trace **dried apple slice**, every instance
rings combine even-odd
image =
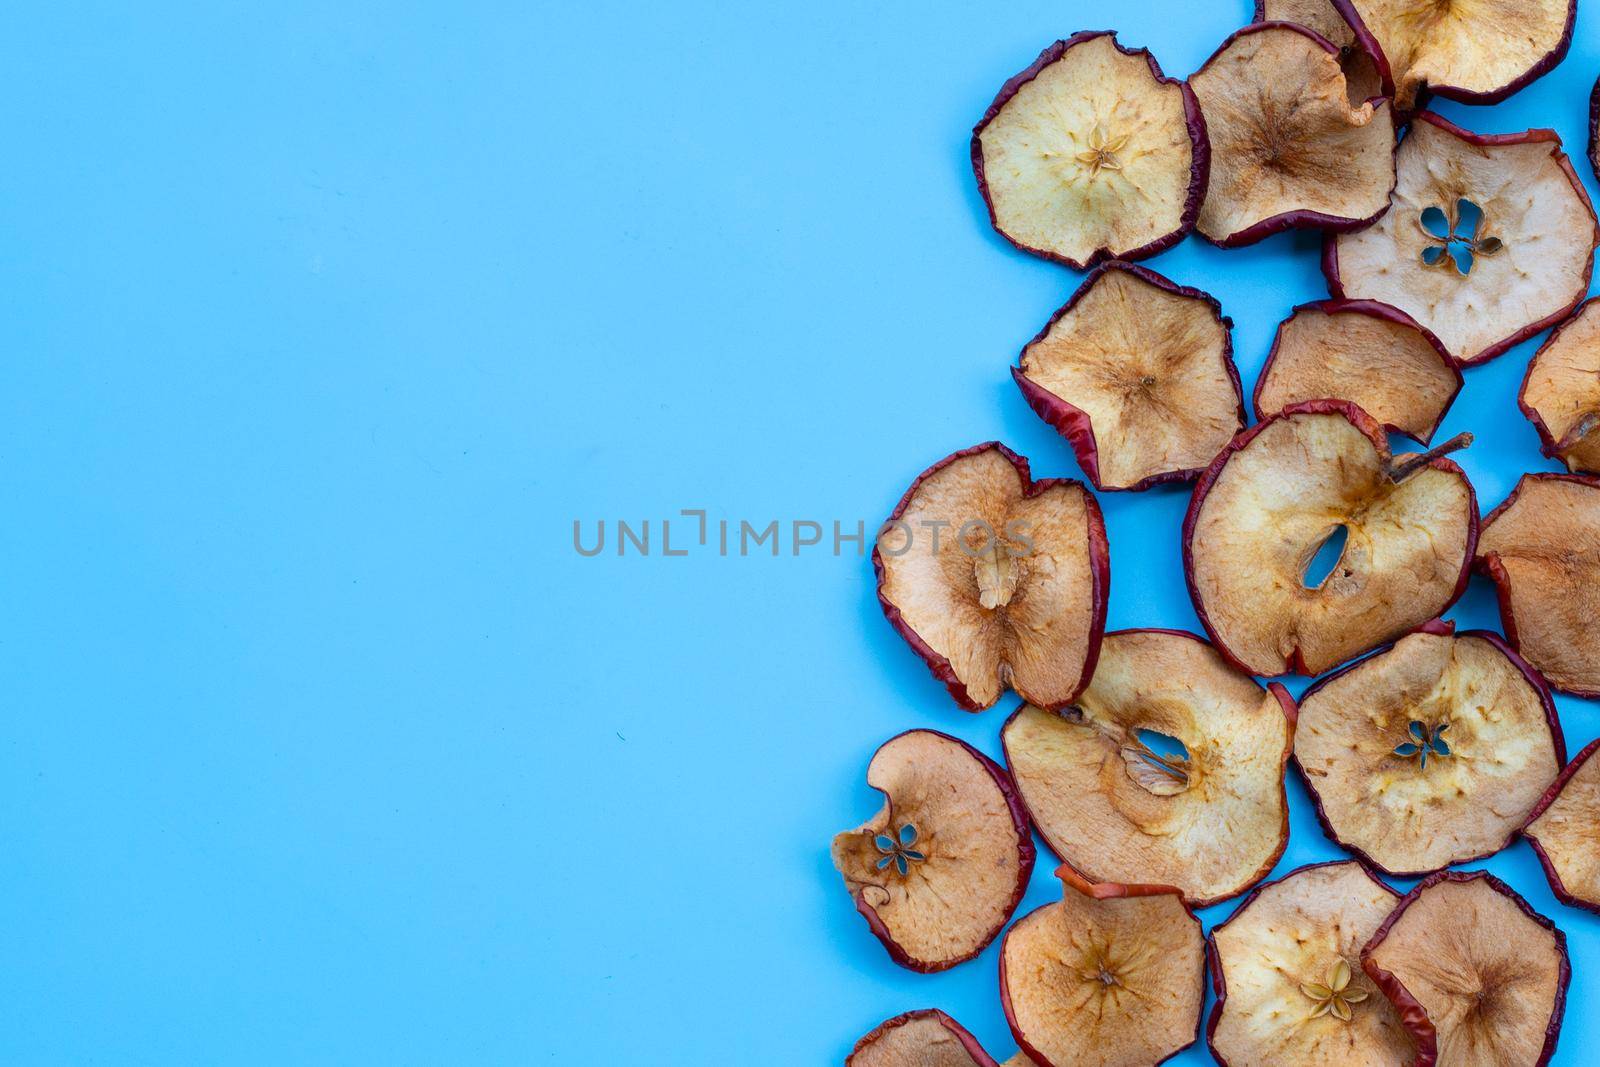
[[[1570,971],[1564,934],[1504,883],[1488,873],[1446,871],[1430,876],[1405,896],[1362,951],[1363,970],[1396,1006],[1417,1044],[1419,1065],[1468,1064],[1485,1067],[1521,1067],[1546,1064],[1554,1052],[1562,1020]]]
[[[1218,1061],[1231,1067],[1274,1067],[1281,1064],[1335,1067],[1389,1067],[1413,1062],[1416,1047],[1393,1005],[1377,992],[1360,968],[1360,951],[1393,909],[1400,896],[1354,861],[1309,865],[1253,890],[1227,920],[1213,928],[1209,941],[1210,970],[1216,999],[1207,1028],[1210,1047]]]
[[[1439,616],[1464,590],[1477,538],[1477,507],[1472,489],[1461,469],[1442,454],[1471,442],[1464,434],[1424,454],[1392,457],[1382,426],[1362,409],[1346,401],[1318,400],[1289,406],[1236,437],[1199,480],[1185,520],[1183,549],[1186,575],[1197,613],[1220,651],[1249,672],[1262,675],[1317,674]],[[1305,578],[1318,550],[1342,527],[1347,533],[1342,555],[1329,573],[1308,587]]]
[[[1137,490],[1162,482],[1192,480],[1244,423],[1241,387],[1231,352],[1231,323],[1213,297],[1140,267],[1114,262],[1099,266],[1024,350],[1012,375],[1033,410],[1070,441],[1081,466],[1097,488]]]
[[[1540,860],[1555,896],[1569,905],[1600,913],[1600,853],[1593,847],[1600,838],[1600,764],[1590,760],[1600,745],[1600,740],[1590,743],[1566,766],[1535,807],[1523,832]]]
[[[1510,495],[1485,518],[1476,565],[1496,583],[1504,631],[1512,646],[1557,690],[1588,697],[1600,697],[1600,629],[1594,625],[1600,614],[1600,479],[1573,474],[1525,474]]]
[[[1301,697],[1293,751],[1328,837],[1386,873],[1405,878],[1491,855],[1510,843],[1565,761],[1564,743],[1551,695],[1536,674],[1495,635],[1484,630],[1452,634],[1448,624],[1406,636],[1397,643],[1318,682]]]
[[[1499,102],[1553,68],[1566,54],[1571,42],[1577,0],[1450,0],[1444,2],[1409,0],[1332,0],[1347,22],[1381,59],[1380,68],[1388,83],[1386,89],[1403,112],[1415,107],[1426,92],[1467,103],[1488,104]]]
[[[1258,420],[1295,403],[1334,396],[1357,404],[1388,428],[1426,444],[1463,385],[1462,373],[1438,339],[1399,309],[1374,301],[1329,300],[1301,305],[1279,326],[1270,353],[1257,381],[1253,402]]]
[[[1338,11],[1332,0],[1257,0],[1253,22],[1289,22],[1305,27],[1328,41],[1338,49],[1341,68],[1346,77],[1349,101],[1357,105],[1373,97],[1385,95],[1383,76],[1373,55]]]
[[[1204,1000],[1203,939],[1199,922],[1174,887],[1093,883],[1065,864],[1057,872],[1064,885],[1063,900],[1037,909],[1015,923],[1002,942],[1000,970],[1001,1003],[1014,1035],[1024,1054],[1041,1067],[1148,1067],[1194,1043]]]
[[[1342,230],[1365,226],[1386,209],[1395,180],[1393,112],[1383,98],[1352,106],[1336,47],[1302,27],[1287,23],[1263,23],[1236,31],[1189,80],[1206,120],[1212,155],[1210,181],[1196,227],[1202,236],[1226,248],[1248,244],[1286,229],[1301,227]]]
[[[995,1060],[985,1052],[975,1037],[947,1014],[936,1009],[924,1009],[906,1013],[887,1020],[859,1040],[846,1060],[846,1067],[998,1067]]]
[[[973,132],[970,159],[995,230],[1020,249],[1083,269],[1105,259],[1139,259],[1173,246],[1192,228],[1205,192],[1210,159],[1205,124],[1188,84],[1164,76],[1149,51],[1124,49],[1110,32],[1081,32],[1044,50],[1031,66],[1006,82]]]
[[[1291,701],[1279,685],[1267,690],[1230,666],[1199,636],[1170,630],[1127,630],[1107,635],[1092,682],[1073,707],[1060,714],[1025,705],[1001,731],[1007,762],[1036,827],[1058,856],[1094,879],[1174,885],[1198,908],[1238,894],[1266,875],[1284,850],[1288,832],[1284,771],[1292,742]],[[1163,752],[1161,737],[1177,741],[1183,751]]]
[[[1032,480],[1027,460],[994,441],[952,454],[917,477],[880,532],[873,554],[880,603],[886,616],[963,707],[974,711],[992,706],[1009,686],[1028,701],[1051,708],[1068,705],[1088,681],[1103,633],[1109,583],[1109,553],[1103,519],[1095,498],[1080,483],[1062,479]]]
[[[1025,812],[1004,769],[965,743],[936,731],[913,730],[889,740],[875,753],[867,771],[867,783],[885,795],[884,807],[863,826],[838,834],[833,840],[832,856],[860,913],[897,963],[922,973],[944,970],[979,954],[998,934],[1022,897],[1036,857]]]
[[[1484,362],[1565,317],[1583,297],[1589,284],[1594,249],[1600,237],[1593,210],[1555,131],[1540,129],[1505,135],[1475,135],[1428,111],[1417,115],[1397,153],[1397,183],[1389,209],[1372,227],[1326,239],[1323,266],[1333,296],[1383,301],[1401,309],[1435,334],[1461,363]]]
[[[1600,315],[1595,298],[1589,300],[1551,333],[1530,362],[1519,395],[1519,405],[1540,434],[1544,455],[1561,460],[1572,472],[1600,473],[1600,378]]]
[[[1600,178],[1600,78],[1597,78],[1590,97],[1588,154],[1591,166],[1597,177]]]

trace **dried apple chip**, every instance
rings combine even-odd
[[[1427,92],[1466,103],[1489,104],[1499,102],[1553,68],[1565,55],[1570,46],[1577,0],[1370,0],[1332,0],[1345,19],[1381,60],[1380,68],[1401,111],[1410,111]]]
[[[1383,77],[1367,43],[1361,40],[1339,12],[1332,0],[1257,0],[1253,22],[1289,22],[1305,27],[1330,42],[1338,51],[1341,68],[1345,74],[1349,98],[1352,104],[1359,104],[1373,97],[1385,95]]]
[[[846,1067],[998,1067],[995,1060],[984,1051],[975,1037],[948,1015],[936,1009],[924,1009],[903,1014],[887,1020],[859,1040],[846,1060]]]
[[[1600,239],[1593,210],[1555,131],[1540,129],[1505,135],[1475,135],[1428,111],[1417,115],[1397,153],[1397,182],[1388,212],[1367,229],[1326,239],[1323,270],[1335,297],[1371,299],[1397,306],[1438,337],[1461,363],[1485,362],[1563,318],[1580,302],[1588,288],[1594,250]]]
[[[1309,865],[1253,890],[1228,919],[1211,930],[1209,961],[1216,1001],[1208,1025],[1209,1044],[1217,1060],[1232,1067],[1271,1067],[1290,1063],[1302,1067],[1389,1067],[1413,1062],[1416,1047],[1393,1005],[1374,988],[1360,967],[1360,951],[1393,909],[1400,896],[1354,861]]]
[[[1600,316],[1595,299],[1590,299],[1553,331],[1530,362],[1519,395],[1519,405],[1539,433],[1545,455],[1561,460],[1572,472],[1600,473],[1600,412]]]
[[[1248,244],[1285,229],[1303,227],[1342,231],[1366,225],[1386,209],[1395,180],[1393,111],[1386,99],[1351,105],[1337,48],[1313,33],[1290,23],[1265,23],[1247,27],[1233,34],[1189,80],[1206,120],[1212,155],[1210,181],[1196,227],[1204,237],[1226,248]]]
[[[1109,555],[1103,518],[1095,498],[1079,483],[1062,479],[1032,480],[1027,460],[994,441],[947,456],[917,478],[881,530],[873,554],[880,603],[886,616],[963,707],[976,711],[993,705],[1008,687],[1040,706],[1063,707],[1088,683],[1103,632],[1109,583]]]
[[[1600,913],[1600,851],[1594,846],[1600,839],[1600,764],[1590,760],[1600,745],[1599,740],[1590,743],[1567,765],[1534,809],[1523,832],[1540,860],[1555,896],[1569,905]]]
[[[1446,871],[1430,876],[1408,893],[1362,951],[1363,970],[1397,1007],[1418,1048],[1417,1065],[1466,1064],[1484,1067],[1521,1067],[1546,1064],[1554,1053],[1563,1015],[1570,970],[1564,934],[1504,883],[1488,873]]]
[[[1504,632],[1512,645],[1555,689],[1581,696],[1600,697],[1600,629],[1594,625],[1600,614],[1600,480],[1584,476],[1540,473],[1524,475],[1510,495],[1485,518],[1476,565],[1496,583]]]
[[[1039,908],[1018,921],[1007,934],[1001,949],[1000,980],[1002,1002],[1011,1030],[1024,1054],[1041,1067],[1147,1067],[1180,1051],[1195,1042],[1204,996],[1204,950],[1200,924],[1174,887],[1092,883],[1064,864],[1057,872],[1064,885],[1063,900]]]
[[[1097,488],[1137,490],[1162,482],[1192,480],[1244,424],[1241,387],[1231,353],[1231,324],[1214,298],[1143,268],[1115,262],[1099,266],[1024,350],[1012,375],[1033,410],[1070,441],[1081,466]]]
[[[971,147],[973,169],[996,231],[1020,249],[1083,269],[1105,259],[1141,259],[1176,244],[1193,227],[1207,183],[1209,156],[1205,124],[1188,84],[1164,76],[1149,51],[1124,49],[1110,32],[1083,32],[1049,46],[1026,70],[1006,82],[974,130]]]
[[[1253,674],[1319,673],[1433,619],[1458,598],[1465,587],[1477,537],[1477,507],[1472,489],[1461,469],[1442,454],[1471,441],[1465,434],[1423,454],[1392,457],[1382,426],[1358,406],[1345,401],[1321,400],[1291,405],[1236,437],[1199,480],[1184,523],[1184,566],[1196,610],[1219,651]],[[1326,576],[1314,579],[1309,570],[1319,551],[1342,528],[1346,533],[1341,555]]]
[[[1322,398],[1340,398],[1357,404],[1393,432],[1403,433],[1426,445],[1463,385],[1462,373],[1438,339],[1399,309],[1374,301],[1329,300],[1297,306],[1279,328],[1253,394],[1257,420],[1296,403]]]
[[[1490,855],[1509,844],[1561,768],[1566,752],[1554,705],[1541,679],[1495,635],[1484,630],[1452,634],[1447,625],[1406,636],[1396,644],[1319,681],[1301,697],[1293,751],[1329,837],[1385,873],[1406,878]]]
[[[1201,638],[1175,630],[1128,630],[1107,635],[1092,681],[1073,708],[1059,714],[1024,705],[1001,731],[1007,762],[1034,823],[1057,855],[1093,879],[1175,885],[1194,906],[1205,906],[1240,893],[1267,874],[1284,850],[1288,832],[1284,772],[1291,745],[1290,699],[1278,685],[1268,690],[1230,666]]]
[[[868,768],[867,783],[885,795],[884,807],[863,826],[836,835],[831,855],[860,913],[897,963],[922,973],[943,970],[978,955],[999,933],[1022,897],[1036,857],[1025,812],[1005,771],[978,751],[947,734],[915,729],[889,740],[875,753]]]

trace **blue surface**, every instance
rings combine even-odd
[[[601,3],[537,10],[514,4],[39,5],[10,12],[1,48],[9,137],[4,171],[0,490],[10,509],[0,533],[0,663],[8,713],[0,750],[0,1060],[10,1064],[838,1063],[856,1037],[888,1014],[943,1006],[1003,1058],[1013,1050],[995,995],[995,954],[929,978],[895,968],[855,914],[826,857],[829,837],[877,808],[862,772],[876,744],[908,726],[936,726],[996,754],[1001,712],[962,714],[880,617],[865,560],[815,549],[746,558],[660,555],[660,518],[698,507],[716,519],[877,525],[918,470],[955,448],[1000,436],[1049,474],[1078,474],[1067,445],[1025,408],[1005,369],[1079,276],[1014,251],[988,229],[967,163],[967,133],[999,85],[1054,38],[1108,21],[1102,4],[871,5],[830,2],[775,8]],[[1149,265],[1216,293],[1229,314],[1247,387],[1288,307],[1325,294],[1312,235],[1286,235],[1228,254],[1190,240]],[[1176,551],[1185,488],[1103,497],[1113,551],[1112,625],[1195,626]],[[1533,342],[1476,371],[1440,432],[1479,435],[1462,459],[1487,510],[1529,469],[1551,469],[1513,398]],[[1504,106],[1440,110],[1480,131],[1553,125],[1581,157],[1588,89],[1600,64],[1600,11],[1588,6],[1567,61]],[[1600,920],[1556,904],[1524,844],[1487,863],[1570,933],[1575,973],[1559,1062],[1577,1063],[1598,1029],[1583,1006],[1600,998]],[[1117,28],[1181,77],[1249,14],[1237,3],[1127,5]],[[571,523],[653,519],[653,555],[579,557]],[[1333,856],[1295,783],[1291,844],[1278,870]],[[1594,706],[1560,699],[1571,751],[1600,732]],[[1477,579],[1454,618],[1497,627],[1491,591]],[[1025,909],[1059,893],[1041,861]]]

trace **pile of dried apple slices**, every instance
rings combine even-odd
[[[1034,477],[1028,460],[995,441],[951,453],[914,478],[874,541],[877,594],[884,616],[965,711],[984,711],[1012,692],[1021,702],[998,730],[1004,765],[949,734],[916,728],[885,741],[866,768],[882,809],[833,839],[833,860],[856,909],[896,965],[937,972],[993,951],[1001,1007],[1018,1050],[1004,1067],[1142,1067],[1205,1040],[1218,1062],[1234,1066],[1548,1063],[1559,1036],[1571,970],[1563,933],[1488,872],[1452,870],[1527,840],[1559,901],[1600,913],[1600,740],[1569,761],[1552,691],[1600,698],[1600,297],[1587,302],[1600,222],[1555,132],[1474,133],[1426,109],[1430,95],[1479,104],[1500,101],[1558,64],[1570,46],[1577,0],[1256,0],[1253,22],[1230,35],[1187,80],[1106,32],[1081,32],[1051,45],[1001,88],[971,133],[971,165],[993,229],[1018,249],[1089,273],[1022,350],[1010,375],[1030,409],[1061,436],[1088,482]],[[1209,293],[1135,263],[1196,234],[1225,249],[1293,229],[1318,231],[1328,296],[1288,310],[1245,405],[1229,317]],[[1193,482],[1176,546],[1202,635],[1150,627],[1106,632],[1111,553],[1097,495]],[[1554,326],[1523,376],[1517,404],[1564,473],[1529,473],[1486,517],[1454,453],[1473,444],[1467,431],[1434,442],[1466,380],[1463,372]],[[848,1067],[1001,1067],[968,1029],[927,1007],[884,1020],[854,1044]],[[1353,858],[1304,866],[1269,881],[1289,842],[1288,765],[1302,778],[1326,837]],[[1496,587],[1504,636],[1443,621],[1476,570]],[[1053,853],[1061,897],[1016,918],[1035,865],[1034,830]],[[1600,79],[1590,99],[1590,161],[1600,177]],[[1207,935],[1194,911],[1244,895]],[[1313,677],[1298,701],[1272,677]],[[1382,878],[1422,878],[1403,895]],[[1217,998],[1203,1021],[1207,975]],[[1417,442],[1396,454],[1390,434]]]

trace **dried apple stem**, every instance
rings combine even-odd
[[[1398,483],[1413,475],[1436,459],[1469,446],[1475,440],[1471,432],[1463,432],[1436,446],[1422,453],[1406,456],[1392,463],[1389,470],[1390,477],[1393,482]]]

